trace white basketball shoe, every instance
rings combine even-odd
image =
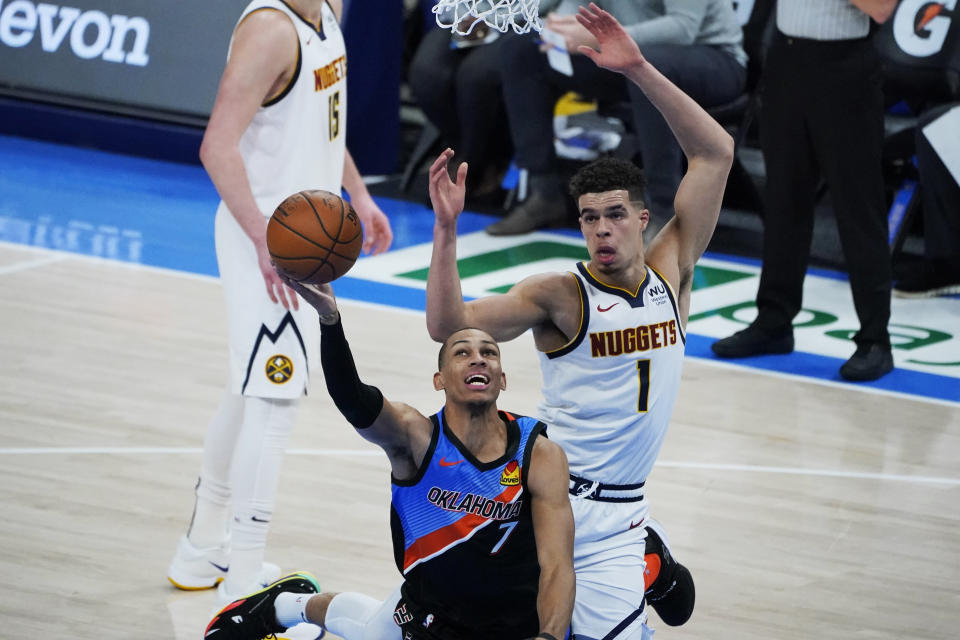
[[[168,580],[179,589],[188,590],[198,590],[216,587],[226,577],[229,567],[229,548],[225,542],[219,546],[201,549],[193,545],[186,536],[181,536],[176,552],[168,570]]]
[[[186,536],[182,536],[179,541],[176,553],[168,569],[168,580],[179,589],[188,590],[197,590],[210,589],[222,584],[228,574],[230,553],[229,545],[226,541],[217,547],[199,548],[193,545]],[[245,594],[260,589],[280,578],[281,573],[280,566],[265,561],[256,582],[250,585]]]
[[[281,576],[281,571],[280,567],[272,563],[264,562],[260,572],[254,582],[245,585],[236,592],[228,590],[228,586],[226,581],[221,581],[217,587],[217,598],[220,606],[224,606],[243,597],[248,594],[260,590],[277,581]]]

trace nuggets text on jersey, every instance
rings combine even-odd
[[[590,333],[591,353],[593,358],[601,357],[616,356],[676,345],[678,336],[676,320],[671,320],[648,325],[641,325],[619,330]]]

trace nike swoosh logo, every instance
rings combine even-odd
[[[644,521],[642,518],[641,521],[636,523],[632,522],[631,523],[629,527],[631,530],[638,527],[642,525]]]
[[[212,566],[219,570],[223,572],[228,572],[229,568],[229,565],[225,566],[221,566],[211,561],[208,561]]]
[[[451,467],[461,463],[464,460],[446,461],[445,457],[439,461],[439,465],[446,467]]]
[[[597,307],[597,311],[602,313],[608,311],[618,304],[619,303],[614,303],[609,306],[605,308],[602,308],[598,303]]]
[[[251,520],[255,522],[262,523],[269,523],[270,521],[269,519],[263,520],[265,519],[260,519],[255,516],[251,516]]]

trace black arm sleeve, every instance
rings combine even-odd
[[[380,414],[384,401],[382,393],[378,388],[363,383],[359,378],[351,351],[345,337],[341,321],[338,317],[336,324],[330,325],[321,324],[321,363],[328,392],[339,410],[355,428],[362,429],[370,426]]]

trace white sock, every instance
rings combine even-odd
[[[282,592],[275,598],[274,605],[276,619],[279,624],[287,628],[295,626],[303,622],[308,622],[306,615],[306,606],[309,599],[318,594],[310,593],[306,594],[289,592]]]
[[[235,547],[231,548],[229,570],[224,581],[224,589],[228,594],[238,597],[257,591],[261,588],[258,580],[263,566],[265,550],[264,546],[257,546],[249,549],[239,549]]]
[[[197,483],[195,507],[188,530],[187,537],[194,546],[202,549],[220,546],[228,536],[231,498],[229,476],[236,443],[242,425],[244,404],[243,397],[226,391],[222,397],[217,410],[209,422],[204,441],[204,450],[200,476]]]
[[[323,626],[329,631],[347,640],[402,640],[401,628],[394,622],[393,614],[400,597],[400,588],[398,587],[383,603],[365,594],[345,592],[335,595],[329,604]]]
[[[231,469],[231,484],[233,488],[234,517],[231,526],[232,548],[229,573],[224,588],[230,593],[247,593],[256,582],[262,567],[268,529],[272,515],[283,456],[295,418],[298,401],[247,397],[244,401],[244,418]]]

